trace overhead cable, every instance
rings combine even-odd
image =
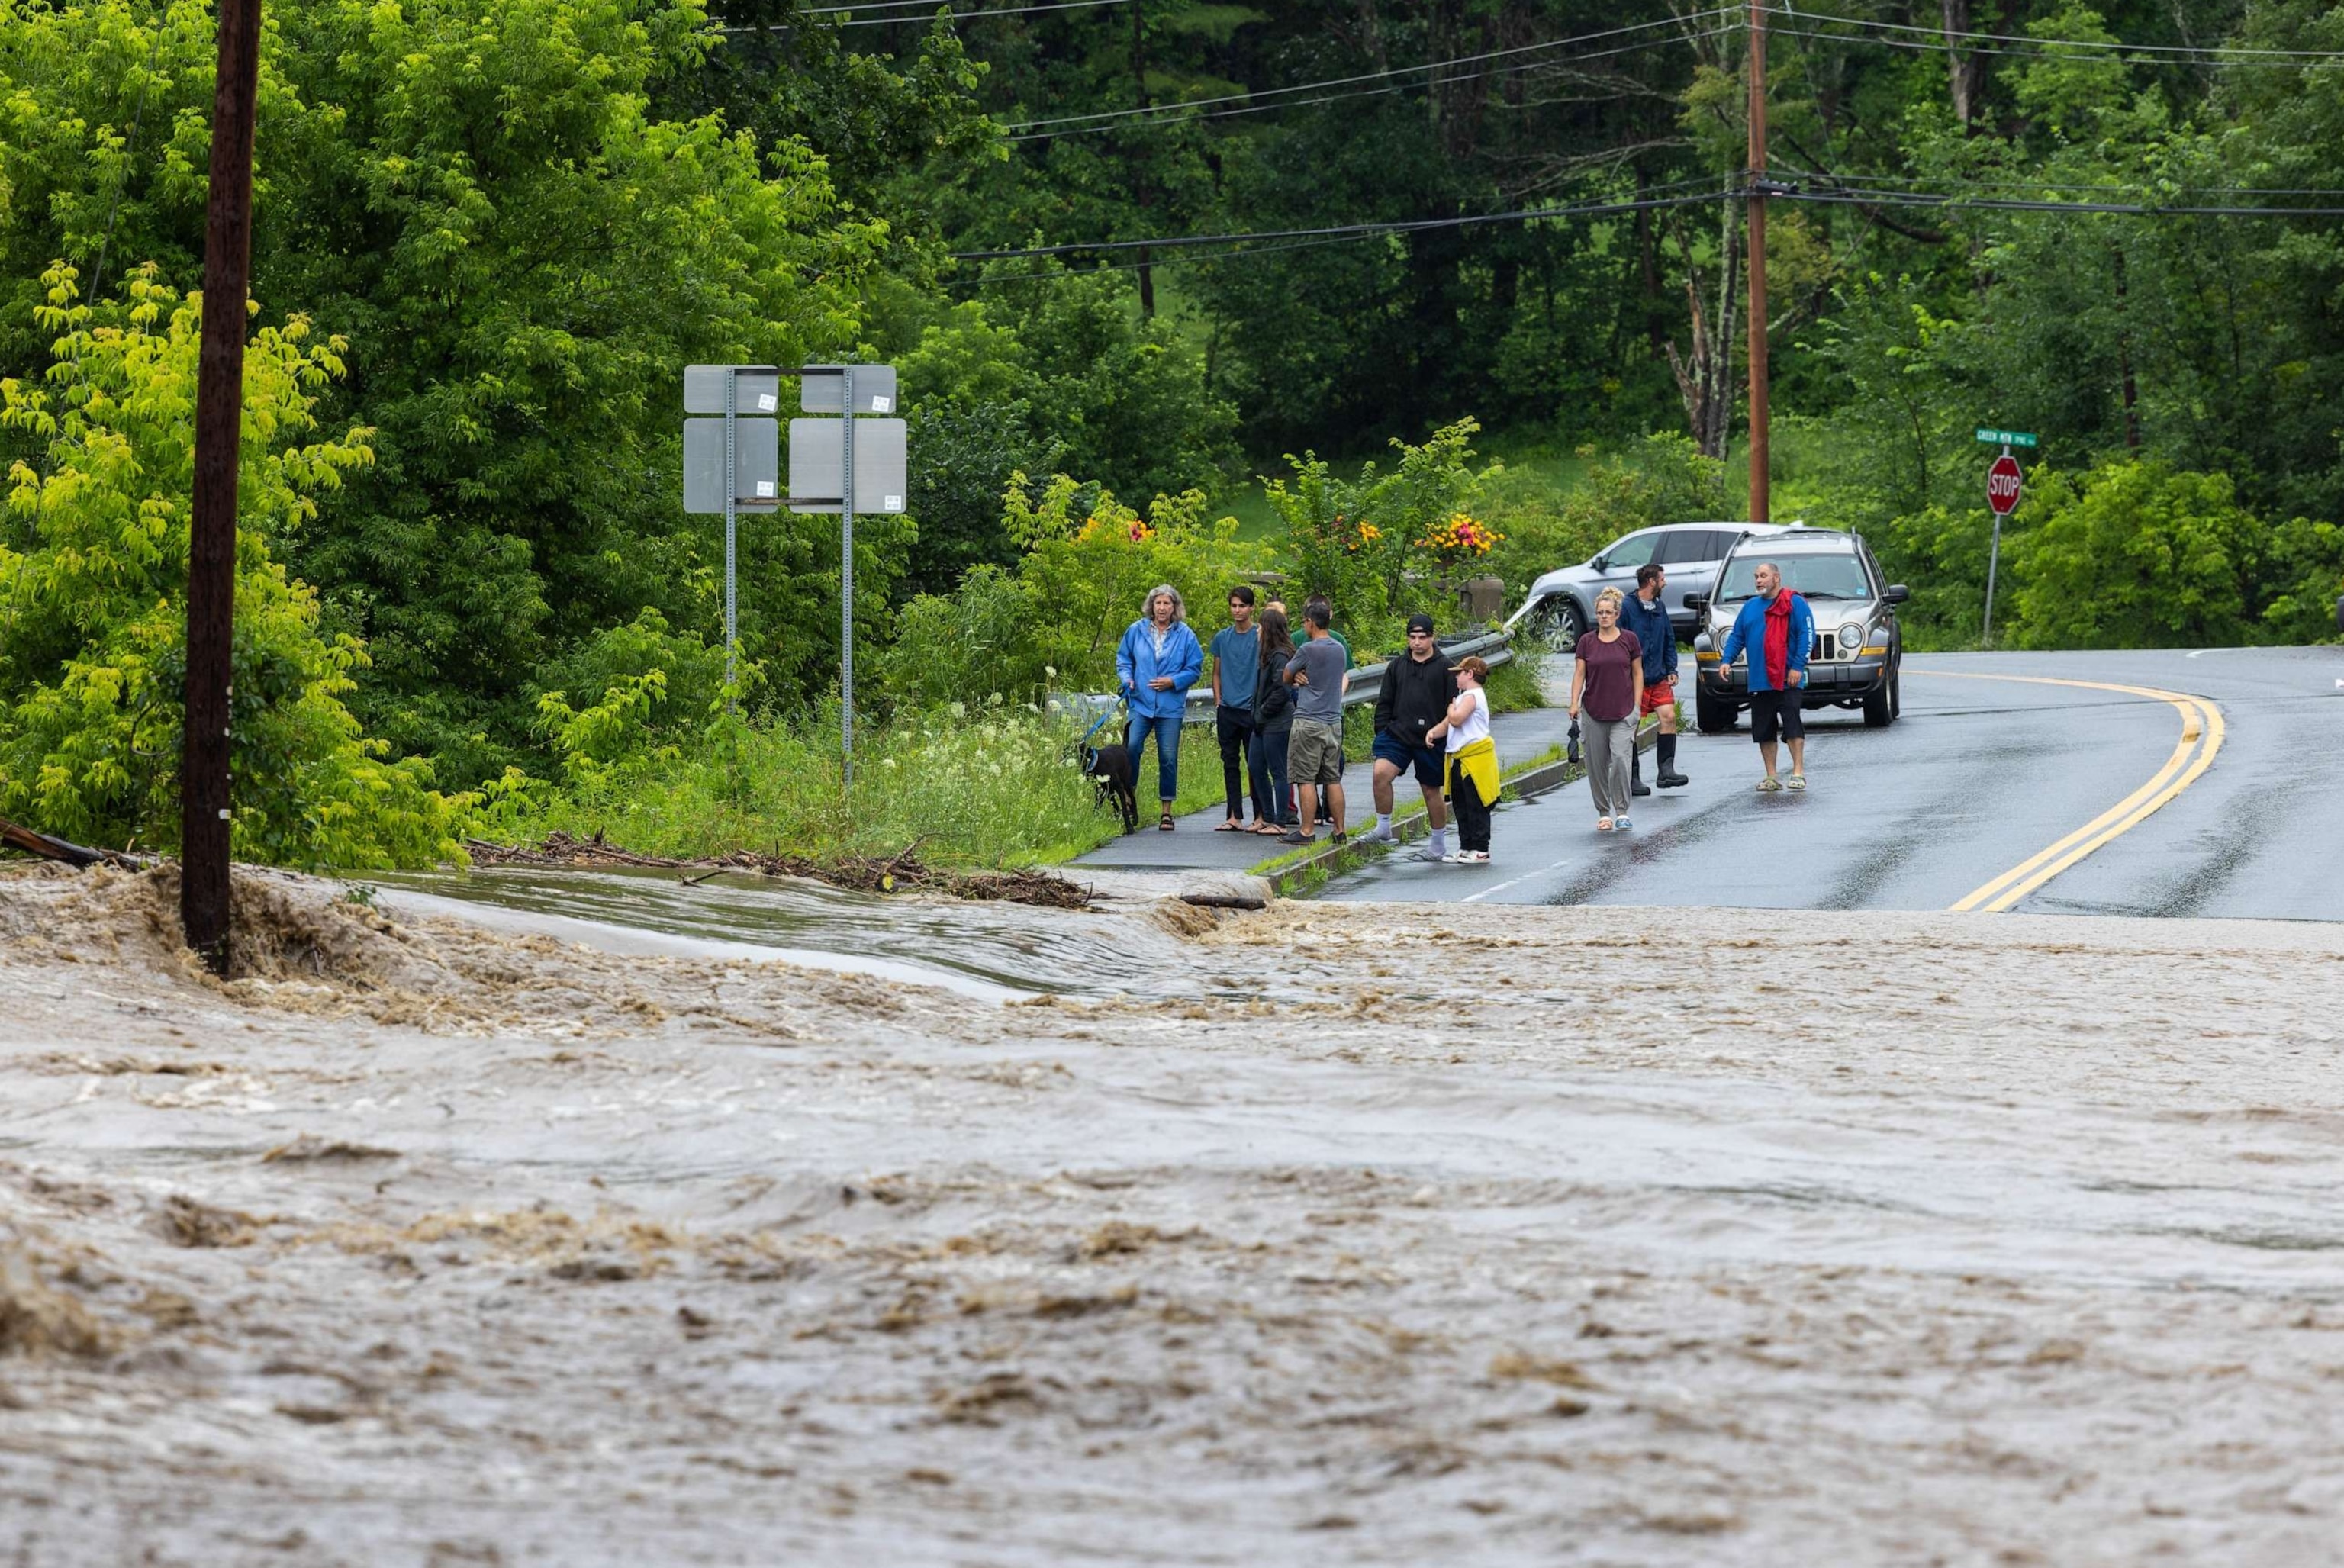
[[[1946,53],[2037,60],[2091,58],[2086,55],[2058,53],[2047,48],[2009,47],[1948,42],[1943,38],[1873,36],[1825,32],[1770,23],[1768,35],[1794,36],[1815,41],[1895,48],[1915,52]],[[2344,67],[2344,54],[2316,62],[2245,58],[2195,62],[2235,66],[2324,72]],[[2134,45],[2106,44],[2088,46],[2104,55],[2137,55]],[[2147,59],[2131,63],[2182,65],[2193,62],[2184,59]]]
[[[1764,191],[1768,198],[1831,205],[2155,217],[2344,217],[2344,207],[2292,207],[2260,205],[2210,205],[2102,201],[2071,201],[2048,198],[1996,197],[1910,190],[1885,190],[1835,185],[1826,189],[1771,181]]]
[[[1702,12],[1612,28],[1567,38],[1484,52],[1413,66],[1399,66],[1280,87],[1257,89],[1175,104],[1145,106],[1017,122],[1004,126],[1005,131],[1022,132],[1052,126],[1085,124],[1247,101],[1443,70],[1449,67],[1553,50],[1660,28],[1672,28],[1741,13],[1735,6],[1718,6]]]
[[[955,20],[1005,16],[1130,4],[1135,0],[1048,0],[1043,3],[989,9],[985,8],[946,11],[939,0],[874,0],[872,5],[813,8],[795,13],[803,16],[848,15],[848,19],[834,25],[842,27],[932,22],[940,13]],[[773,23],[743,25],[721,25],[715,30],[724,34],[746,34],[792,30],[793,24],[787,20]],[[896,5],[925,9],[907,9],[898,15],[871,15],[869,12]]]
[[[2238,57],[2229,63],[2254,57],[2270,57],[2281,61],[2344,62],[2344,53],[2331,50],[2284,50],[2237,46],[2187,46],[2137,44],[2113,39],[2047,39],[2026,35],[1946,29],[1845,15],[1788,5],[1762,7],[1767,14],[1809,23],[1826,23],[1924,36],[1948,43],[1955,40],[2017,45],[2041,49],[2060,48],[2142,55]]]
[[[1734,193],[1727,189],[1711,189],[1696,194],[1650,197],[1609,202],[1522,208],[1510,211],[1425,219],[1377,221],[1304,228],[1167,237],[1150,239],[1113,240],[950,253],[951,258],[968,262],[1085,253],[1169,250],[1250,240],[1271,240],[1401,234],[1493,224],[1575,217],[1604,216],[1712,202]]]
[[[1313,106],[1364,96],[1386,96],[1408,91],[1426,84],[1389,83],[1305,98],[1280,98],[1274,102],[1254,103],[1190,114],[1186,104],[1154,105],[1155,117],[1076,126],[1064,130],[1041,130],[1003,138],[1012,144],[1058,139],[1070,137],[1139,130]],[[1443,85],[1488,76],[1559,69],[1615,56],[1725,35],[1738,30],[1738,25],[1722,24],[1687,35],[1642,40],[1606,49],[1575,54],[1563,59],[1528,61],[1439,78]]]

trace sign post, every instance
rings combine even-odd
[[[857,510],[899,514],[905,510],[908,484],[905,422],[899,419],[866,420],[858,450],[856,415],[892,413],[896,403],[896,373],[893,366],[816,365],[784,372],[773,366],[689,366],[684,376],[685,412],[723,416],[684,421],[684,511],[723,514],[725,521],[725,632],[728,704],[733,679],[736,633],[736,512],[741,511],[839,511],[842,521],[842,742],[845,783],[852,787],[854,521]],[[782,487],[777,420],[773,416],[779,405],[779,377],[784,373],[800,378],[802,411],[845,415],[844,419],[791,420],[786,493]]]
[[[2001,443],[2002,450],[1988,469],[1987,497],[1994,520],[1981,642],[1990,643],[1992,618],[2002,521],[2017,506],[2023,488],[2024,471],[2011,453],[2012,446],[2036,447],[2037,441],[2035,434],[1980,428],[1975,432],[1977,441]]]

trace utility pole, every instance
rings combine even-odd
[[[1748,68],[1749,84],[1748,267],[1750,520],[1758,522],[1771,522],[1767,301],[1765,287],[1765,236],[1767,147],[1764,0],[1750,0]]]
[[[240,422],[252,207],[251,171],[262,0],[218,0],[217,78],[210,151],[202,329],[197,398],[182,760],[182,923],[186,943],[217,973],[226,975],[229,962],[230,696]]]

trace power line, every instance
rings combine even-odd
[[[1295,106],[1309,106],[1359,96],[1395,95],[1424,84],[1389,84],[1303,98],[1287,98],[1188,115],[1186,105],[1152,105],[1157,117],[1127,122],[1082,126],[1066,130],[1045,130],[1004,138],[1011,144],[1059,139],[1077,136],[1138,130],[1269,112]],[[1635,51],[1723,35],[1738,30],[1738,25],[1721,25],[1680,36],[1642,40],[1608,49],[1577,54],[1559,61],[1530,61],[1440,78],[1443,84],[1474,80],[1486,76],[1563,68]],[[1298,87],[1278,91],[1300,91]]]
[[[1769,35],[1795,36],[1821,42],[1866,45],[1916,52],[1950,53],[2037,60],[2093,58],[2093,54],[2061,54],[2048,48],[1992,46],[1945,42],[1943,38],[1874,37],[1824,32],[1770,24]],[[2198,63],[2252,67],[2324,72],[2344,67],[2344,56],[2336,56],[2320,63],[2246,58],[2194,62],[2188,59],[2148,60],[2139,63],[2177,65]],[[2138,55],[2138,46],[2117,43],[2089,46],[2100,55]]]
[[[945,11],[938,0],[874,0],[872,5],[814,8],[797,13],[807,16],[845,15],[850,18],[834,25],[841,27],[879,25],[933,21],[940,11],[953,19],[976,19],[1129,4],[1135,0],[1051,0],[1047,3],[988,9]],[[793,30],[793,24],[786,21],[762,25],[720,26],[716,31],[729,35]],[[892,5],[925,6],[925,11],[907,10],[901,15],[854,15]]]
[[[2238,46],[2166,46],[2126,43],[2120,40],[2043,39],[2028,35],[1947,30],[1799,8],[1789,5],[1764,7],[1768,14],[1812,23],[1822,22],[1925,36],[1944,42],[1956,40],[2019,45],[2037,48],[2063,48],[2143,55],[2166,55],[2187,56],[2267,56],[2287,61],[2299,60],[2344,62],[2344,55],[2336,51],[2267,49]]]
[[[1606,216],[1715,201],[1736,193],[1730,189],[1712,189],[1698,194],[1644,197],[1601,203],[1523,208],[1510,211],[1425,219],[1374,221],[1306,228],[1176,236],[1147,239],[1097,241],[1014,248],[948,253],[953,260],[980,261],[1085,253],[1169,250],[1253,240],[1360,238],[1569,217]]]
[[[1737,197],[1746,192],[1746,184],[1697,192],[1426,219],[1375,221],[1307,228],[1199,234],[948,253],[955,261],[982,261],[1058,256],[1078,253],[1177,252],[1200,247],[1242,245],[1248,241],[1289,240],[1319,243],[1492,224],[1577,217],[1599,217],[1702,204]],[[1998,197],[1907,189],[1881,189],[1834,182],[1824,187],[1771,181],[1768,197],[1815,204],[2148,217],[2344,217],[2344,206],[2324,207],[2064,200]],[[1161,264],[1175,259],[1222,259],[1306,246],[1258,247],[1193,258],[1169,256],[1126,264],[1100,263],[1098,270]],[[1672,183],[1676,187],[1700,182],[1689,179]]]
[[[2016,175],[1998,178],[1950,176],[1913,176],[1886,173],[1866,173],[1859,177],[1845,177],[1817,172],[1810,177],[1844,187],[1849,177],[1860,178],[1864,184],[1884,183],[1917,188],[1932,185],[1966,186],[1974,189],[2013,190],[2036,190],[2104,193],[2123,188],[2105,182],[2089,184],[2041,181]],[[2298,196],[2344,198],[2344,187],[2271,187],[2195,186],[2182,182],[2176,188],[2206,196]]]
[[[1490,51],[1420,65],[1396,67],[1280,87],[1251,90],[1175,105],[1154,105],[1018,122],[1002,127],[1010,132],[1029,131],[1050,126],[1085,124],[1145,116],[1166,116],[1171,112],[1241,102],[1256,102],[1268,97],[1370,82],[1561,48],[1663,27],[1676,27],[1739,13],[1733,6],[1720,6],[1691,15],[1622,26],[1562,39]]]
[[[2344,207],[2297,207],[2206,205],[2102,201],[2066,201],[2046,198],[1995,197],[1910,190],[1880,190],[1842,186],[1819,190],[1775,182],[1767,188],[1768,198],[1822,204],[1977,210],[2155,217],[2344,217]]]

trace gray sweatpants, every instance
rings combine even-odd
[[[1601,817],[1616,817],[1629,812],[1631,804],[1631,770],[1636,726],[1633,716],[1605,722],[1584,714],[1581,723],[1586,769],[1596,814]]]

